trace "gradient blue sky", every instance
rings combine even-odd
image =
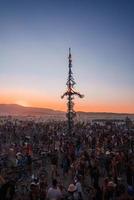
[[[74,76],[77,83],[76,87],[81,93],[85,94],[85,98],[81,100],[76,99],[76,110],[92,111],[127,112],[134,113],[134,0],[41,0],[0,0],[0,92],[0,103],[18,103],[24,105],[28,105],[42,107],[48,107],[65,110],[66,100],[61,100],[60,97],[65,90],[68,68],[68,48],[72,47],[73,66]]]

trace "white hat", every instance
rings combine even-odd
[[[106,155],[109,155],[111,153],[108,151],[106,151]]]
[[[31,182],[31,186],[36,186],[38,185],[34,182]]]
[[[108,184],[109,187],[116,187],[116,185],[113,181],[109,181]]]
[[[22,155],[21,152],[19,152],[15,155],[18,156]]]
[[[14,151],[14,149],[12,148],[8,149],[11,151]]]

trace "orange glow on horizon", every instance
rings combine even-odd
[[[3,104],[18,104],[24,106],[34,107],[43,108],[48,108],[56,110],[66,111],[67,110],[66,105],[66,100],[61,100],[59,97],[59,101],[57,100],[54,101],[52,97],[52,99],[47,98],[43,98],[39,96],[38,98],[33,95],[30,96],[30,99],[28,96],[22,97],[22,95],[12,96],[5,95],[0,97],[0,103]],[[123,113],[134,113],[134,109],[132,104],[128,103],[124,104],[114,103],[91,103],[82,101],[80,102],[76,100],[74,109],[77,111],[92,112],[104,112]]]
[[[31,91],[24,91],[20,90],[18,91],[2,91],[0,95],[0,104],[18,104],[24,106],[34,107],[43,108],[48,108],[56,110],[66,111],[67,109],[66,103],[67,103],[66,99],[61,99],[60,96],[54,97],[56,96],[51,96],[49,97],[37,92]],[[128,102],[104,102],[95,100],[91,102],[90,100],[88,101],[89,100],[85,98],[83,99],[75,99],[75,104],[74,108],[76,111],[93,112],[104,112],[123,113],[134,113],[134,108],[133,103],[132,101]]]

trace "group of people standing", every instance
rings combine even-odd
[[[72,134],[68,135],[66,122],[57,122],[53,121],[49,122],[22,121],[20,120],[6,119],[0,122],[0,199],[3,200],[128,200],[132,200],[134,197],[134,132],[133,128],[127,127],[125,123],[123,124],[109,122],[101,124],[99,123],[79,122],[75,124]]]

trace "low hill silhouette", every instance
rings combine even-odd
[[[40,108],[30,107],[26,107],[16,104],[0,104],[0,115],[32,115],[30,116],[39,115],[48,115],[52,114],[54,115],[59,114],[57,115],[64,114],[64,112],[60,111],[53,110],[48,108]]]
[[[40,116],[46,118],[51,118],[56,119],[54,118],[61,119],[65,119],[66,115],[66,113],[62,111],[50,109],[48,108],[40,108],[30,107],[26,107],[16,104],[0,104],[0,116],[34,116],[38,117]],[[77,111],[77,119],[81,119],[79,120],[85,119],[83,120],[90,119],[125,119],[127,116],[133,120],[134,120],[134,114],[122,113],[114,113],[96,112],[83,112],[79,111],[78,113]]]

